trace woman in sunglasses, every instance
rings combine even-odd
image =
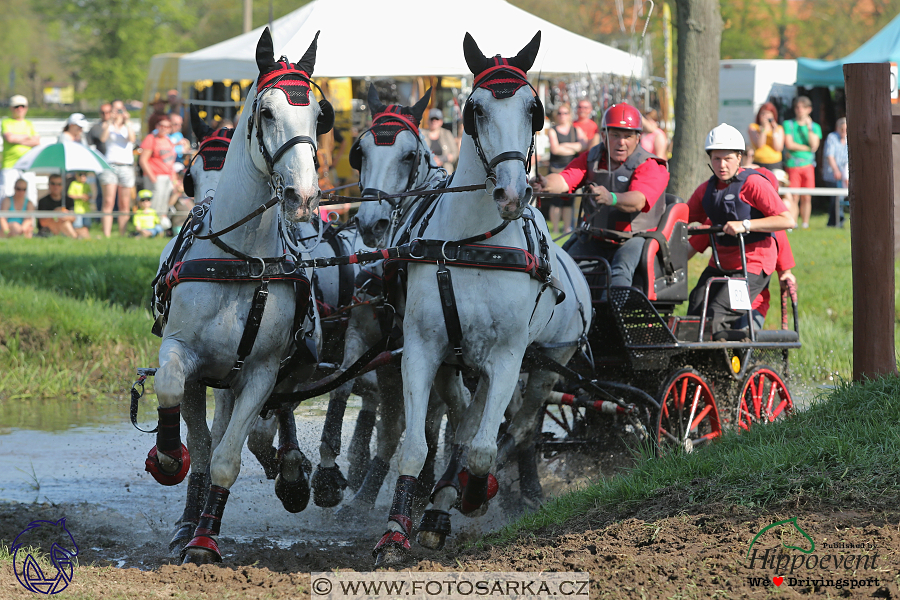
[[[21,236],[27,238],[32,238],[34,222],[32,217],[24,214],[34,211],[34,206],[26,197],[28,186],[26,180],[20,178],[14,183],[14,196],[4,198],[0,203],[0,211],[8,211],[23,212],[23,217],[0,217],[0,236],[5,237],[14,237]]]

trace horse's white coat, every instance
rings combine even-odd
[[[190,425],[200,419],[203,398],[184,395],[186,390],[198,388],[197,381],[203,377],[223,379],[233,366],[256,283],[200,283],[190,282],[178,285],[172,292],[172,303],[159,354],[160,367],[156,374],[155,385],[160,407],[171,407],[182,403],[191,436]],[[252,351],[232,385],[235,407],[221,441],[212,453],[210,467],[212,484],[227,488],[232,486],[240,470],[240,452],[252,424],[273,388],[280,361],[287,353],[295,307],[295,296],[291,285],[272,281],[259,333]],[[251,256],[274,257],[284,253],[276,231],[279,217],[289,222],[308,220],[316,206],[319,194],[312,147],[300,143],[287,151],[273,168],[283,178],[286,188],[285,199],[277,209],[270,210],[221,238],[227,244]],[[219,231],[239,220],[270,199],[269,175],[254,135],[252,141],[247,140],[247,117],[240,121],[228,151],[217,189],[210,229]],[[272,154],[290,138],[298,135],[315,136],[318,105],[313,102],[304,107],[291,107],[282,91],[271,90],[260,99],[260,114],[270,114],[254,125],[263,127],[264,144]],[[196,240],[184,258],[231,258],[225,252],[206,240]],[[244,105],[244,115],[250,114],[256,92],[251,91]],[[163,469],[172,470],[175,462],[161,454],[160,461]]]
[[[496,455],[496,435],[505,410],[512,397],[526,347],[538,337],[550,319],[555,301],[553,293],[544,293],[536,304],[541,285],[536,279],[508,271],[450,267],[463,335],[463,362],[481,373],[482,378],[475,402],[465,410],[462,427],[474,431],[468,454],[468,469],[477,476],[487,475]],[[428,392],[440,364],[452,357],[436,282],[437,265],[410,263],[408,270],[407,302],[404,323],[404,351],[402,365],[407,432],[400,453],[400,475],[418,476],[426,455],[425,426]],[[496,166],[496,189],[493,195],[484,190],[443,196],[422,238],[457,240],[484,233],[500,225],[503,220],[516,220],[527,209],[533,216],[535,225],[549,238],[549,232],[539,212],[526,206],[531,194],[524,165],[519,161],[506,161]],[[476,107],[476,122],[487,161],[508,150],[527,154],[531,139],[531,108],[534,101],[529,87],[523,87],[509,99],[495,100],[486,89],[477,89],[471,97]],[[463,136],[459,162],[453,181],[455,187],[485,182],[485,169],[478,157],[471,136]],[[503,246],[527,248],[520,221],[515,221],[488,243]],[[555,255],[550,255],[551,269],[557,274],[559,265]],[[392,520],[390,527],[400,529]]]

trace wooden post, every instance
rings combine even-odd
[[[851,224],[853,303],[854,326],[853,337],[853,378],[857,381],[863,378],[897,373],[894,339],[895,301],[893,248],[894,236],[893,205],[892,124],[890,97],[890,71],[888,63],[876,64],[844,64],[848,133],[849,167],[849,189]]]

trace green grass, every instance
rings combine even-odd
[[[0,240],[0,285],[15,283],[50,291],[72,298],[89,299],[126,308],[149,306],[150,284],[157,271],[159,256],[168,239],[121,238],[80,240],[55,237],[47,238]]]
[[[813,402],[810,408],[782,421],[754,428],[742,434],[729,433],[710,447],[689,454],[678,453],[642,460],[628,473],[603,480],[546,502],[535,512],[524,516],[495,533],[485,536],[477,545],[507,543],[542,528],[552,528],[574,519],[599,514],[622,514],[626,511],[651,504],[656,499],[668,499],[665,505],[672,507],[671,498],[679,498],[678,510],[717,503],[767,509],[810,502],[850,506],[860,509],[893,501],[900,492],[900,424],[896,417],[900,410],[900,378],[890,377],[857,384],[839,382],[836,388]]]

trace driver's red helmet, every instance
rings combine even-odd
[[[642,118],[640,113],[637,108],[625,103],[620,103],[612,106],[606,110],[602,122],[602,127],[619,129],[632,130],[640,132],[642,129]]]

